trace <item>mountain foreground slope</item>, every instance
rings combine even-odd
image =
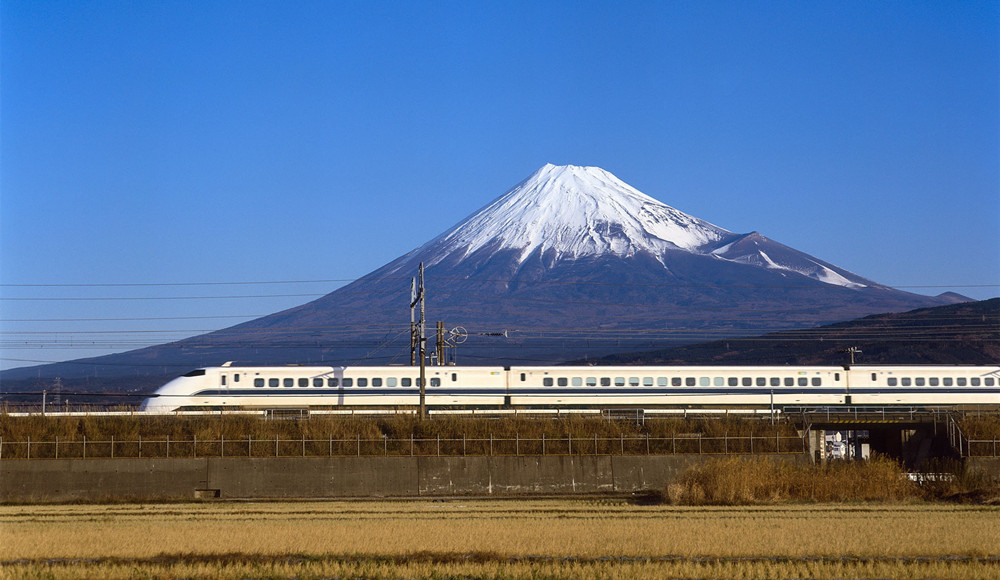
[[[762,336],[726,339],[653,351],[617,354],[589,361],[596,364],[657,365],[687,364],[692,365],[842,365],[851,361],[847,350],[853,347],[861,350],[855,357],[856,364],[997,364],[1000,360],[1000,297],[988,300],[917,309],[909,312],[872,315],[860,319],[813,328],[772,333]]]
[[[874,314],[952,303],[961,298],[924,296],[895,290],[755,233],[738,234],[693,217],[642,193],[601,168],[546,165],[499,198],[427,243],[350,284],[312,302],[219,331],[171,343],[103,357],[3,372],[3,382],[44,376],[104,384],[153,385],[191,368],[233,361],[237,364],[409,364],[411,278],[424,263],[429,346],[433,350],[435,321],[443,321],[446,329],[465,328],[458,340],[468,339],[446,356],[460,364],[541,364],[582,357],[812,326]]]

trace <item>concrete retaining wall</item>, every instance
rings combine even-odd
[[[242,498],[412,497],[417,496],[625,493],[648,489],[661,489],[689,467],[707,460],[712,455],[676,455],[668,456],[535,456],[463,457],[259,458],[7,460],[0,462],[0,502],[77,501],[97,501],[111,499],[173,500],[211,497]],[[808,455],[773,455],[776,460],[809,463]]]

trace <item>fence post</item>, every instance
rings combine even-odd
[[[248,435],[248,457],[252,457],[252,435]]]
[[[169,435],[166,436],[165,453],[166,457],[169,457],[169,449],[170,439]]]
[[[114,437],[112,434],[111,439],[111,453],[110,453],[112,460],[114,457]]]
[[[467,445],[466,439],[467,437],[465,433],[463,433],[463,457],[466,456],[467,452],[466,443]]]
[[[648,432],[646,435],[646,455],[650,455],[650,436]]]
[[[572,434],[570,433],[568,437],[568,453],[571,457],[572,453]]]
[[[31,441],[30,434],[27,438],[27,459],[30,459]]]
[[[753,434],[751,429],[750,436],[750,453],[752,454],[754,453],[753,440]]]
[[[138,458],[141,458],[141,444],[142,442],[141,435],[138,435],[138,439],[137,454]]]
[[[59,443],[59,437],[55,435],[55,449],[54,453],[55,455],[55,459],[58,459]]]
[[[671,444],[672,454],[676,454],[676,444],[675,446],[676,440],[676,433],[672,432],[671,437],[672,446]]]
[[[197,437],[195,433],[193,436],[193,457],[197,458]]]
[[[275,448],[274,446],[275,453],[275,457],[278,457],[279,437],[278,433],[275,436]]]
[[[727,431],[725,432],[724,433],[724,453],[728,454],[728,431]]]
[[[302,457],[305,457],[305,442],[304,431],[302,434]]]
[[[623,433],[620,433],[620,442],[621,450],[621,454],[623,457],[625,453],[624,450],[624,437]]]
[[[411,450],[410,448],[411,454],[410,452],[411,458],[414,454],[414,435],[411,431]]]
[[[85,460],[86,456],[86,437],[84,434],[83,439],[83,457]]]
[[[515,455],[519,457],[519,433],[515,433]]]
[[[360,434],[357,434],[357,456],[360,457]]]
[[[224,435],[220,434],[220,457],[224,457]]]
[[[546,455],[546,445],[545,434],[543,431],[542,438],[542,456]]]

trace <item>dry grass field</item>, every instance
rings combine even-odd
[[[1000,577],[1000,508],[919,504],[885,505],[854,504],[735,507],[648,506],[563,500],[542,501],[426,500],[389,502],[198,503],[194,504],[0,506],[0,576],[16,578],[279,578],[725,578],[981,578]]]

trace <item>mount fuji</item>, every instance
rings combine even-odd
[[[425,268],[427,318],[432,346],[434,321],[443,321],[446,329],[463,327],[468,340],[453,351],[460,364],[543,363],[812,326],[887,312],[896,312],[956,302],[948,297],[929,297],[895,290],[755,233],[737,234],[666,205],[597,167],[545,165],[519,184],[441,235],[352,283],[312,302],[226,329],[172,343],[94,359],[4,372],[4,380],[43,374],[64,378],[92,374],[93,363],[103,364],[102,377],[112,368],[129,368],[129,373],[176,374],[181,370],[233,360],[238,364],[318,363],[351,364],[409,364],[410,282],[422,262]]]

